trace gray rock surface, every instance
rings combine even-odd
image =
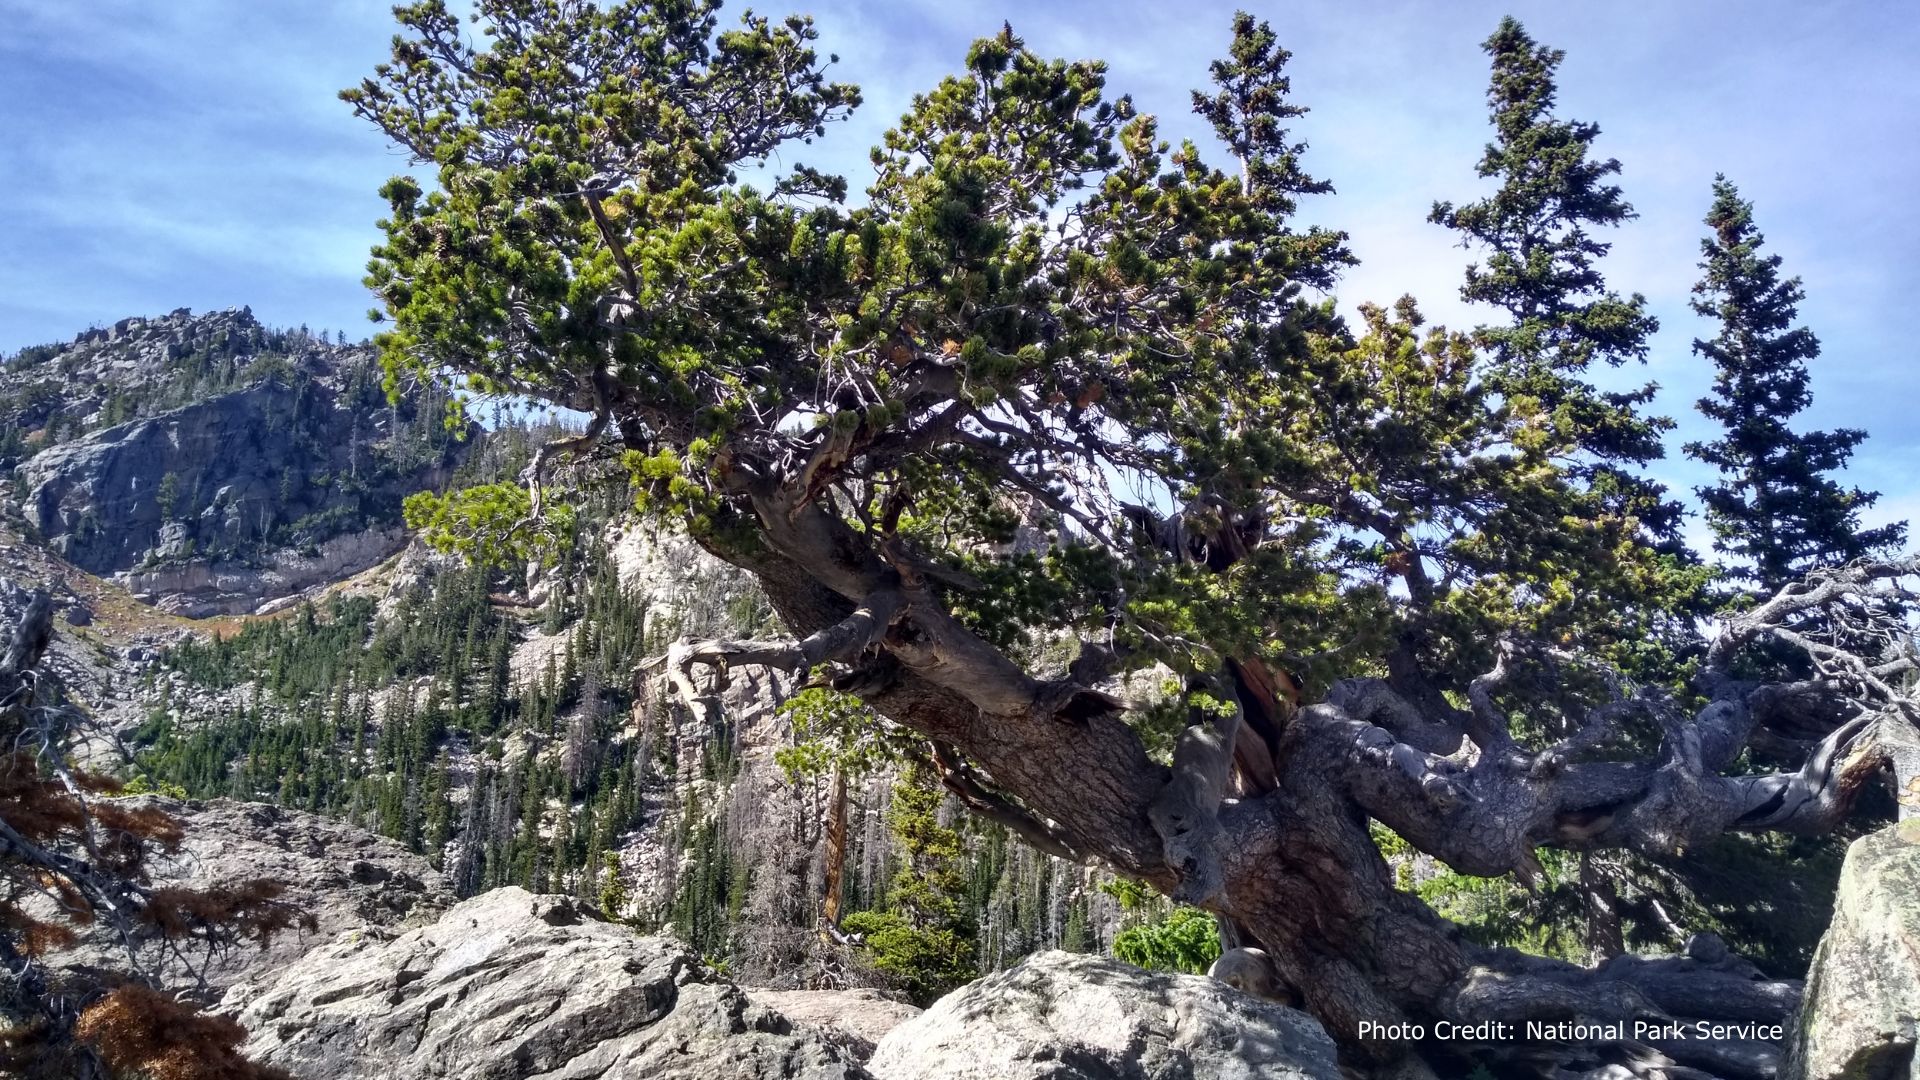
[[[1011,969],[980,979],[945,996],[919,1017],[897,1026],[881,1040],[867,1066],[879,1080],[1297,1080],[1336,1080],[1335,1045],[1316,1022],[1302,1013],[1246,995],[1211,978],[1149,972],[1112,960],[1055,951],[1037,954]]]
[[[414,395],[395,408],[387,404],[370,347],[331,344],[302,332],[268,331],[243,310],[194,317],[182,311],[156,320],[125,320],[112,331],[83,335],[74,344],[0,369],[0,417],[29,431],[14,497],[34,531],[58,554],[89,573],[111,577],[164,610],[195,617],[251,612],[263,602],[359,572],[397,553],[405,542],[399,526],[401,500],[410,493],[443,483],[470,444],[451,438],[433,409]]]
[[[1847,854],[1835,900],[1835,918],[1815,953],[1785,1075],[1802,1080],[1920,1080],[1920,895],[1920,820],[1911,819],[1855,841]]]
[[[307,598],[302,593],[344,580],[390,558],[409,544],[405,528],[379,526],[376,519],[363,519],[360,530],[337,534],[310,546],[264,547],[255,551],[245,560],[192,560],[168,563],[149,569],[115,573],[114,579],[138,598],[163,610],[196,619],[221,614],[266,614],[294,607]]]
[[[814,990],[771,990],[751,988],[746,991],[754,1001],[784,1015],[791,1020],[817,1027],[863,1062],[870,1058],[880,1040],[896,1027],[920,1015],[922,1010],[908,1003],[895,1000],[874,989]]]
[[[272,379],[242,390],[87,435],[30,457],[21,468],[28,519],[56,552],[90,573],[119,576],[135,593],[161,594],[170,610],[194,616],[251,611],[261,600],[364,569],[398,552],[405,538],[394,526],[401,497],[445,478],[441,461],[410,468],[375,468],[370,438],[354,439],[355,412],[335,405],[332,396],[304,405],[296,388]],[[379,542],[323,553],[320,544],[373,525],[386,529]],[[369,489],[333,480],[350,472],[356,452],[379,485]],[[309,573],[292,558],[284,568],[266,560],[282,548],[316,565]]]
[[[454,903],[455,897],[441,874],[396,842],[331,819],[263,804],[228,801],[182,802],[145,795],[131,802],[157,806],[178,815],[186,825],[185,838],[178,853],[157,858],[150,866],[154,884],[202,888],[249,879],[272,878],[287,887],[282,897],[314,916],[318,929],[285,931],[264,948],[245,946],[217,958],[203,969],[208,990],[195,995],[214,999],[230,985],[251,979],[267,978],[319,945],[347,933],[398,929],[430,922]],[[96,928],[75,948],[56,955],[61,966],[72,969],[121,970],[125,965],[125,953],[103,928]],[[196,981],[187,969],[176,962],[167,970],[173,986],[186,988]]]
[[[824,1035],[751,1001],[746,994],[703,967],[681,944],[599,921],[570,899],[503,887],[458,904],[433,925],[395,936],[372,932],[319,948],[270,980],[233,989],[221,1007],[251,1031],[246,1055],[307,1080],[417,1080],[458,1077],[473,1080],[863,1080],[870,1074]]]
[[[1266,1000],[1289,1004],[1296,1004],[1278,976],[1267,953],[1259,948],[1236,948],[1227,950],[1209,967],[1208,976],[1243,992]]]

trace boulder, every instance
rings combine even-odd
[[[1337,1080],[1334,1042],[1315,1021],[1303,1013],[1250,996],[1207,977],[1150,972],[1113,960],[1056,951],[1036,954],[1013,968],[976,981],[947,995],[920,1016],[894,1028],[881,1040],[867,1067],[880,1080]]]
[[[1259,948],[1242,947],[1225,950],[1208,969],[1207,976],[1256,997],[1285,1004],[1297,1004],[1279,977],[1268,954]]]
[[[185,823],[185,839],[177,853],[155,857],[149,865],[155,885],[200,888],[250,879],[269,878],[286,886],[283,898],[315,917],[315,931],[286,930],[263,948],[245,944],[198,967],[206,982],[201,988],[185,961],[175,961],[165,973],[174,986],[211,1000],[231,985],[251,979],[266,978],[320,944],[349,932],[404,928],[429,922],[453,904],[456,898],[442,875],[398,843],[335,820],[263,804],[230,801],[184,802],[143,795],[128,802],[162,808]],[[72,970],[118,971],[126,966],[125,952],[104,926],[94,927],[77,947],[56,954],[60,966]]]
[[[791,1019],[820,1029],[862,1061],[869,1059],[879,1041],[899,1025],[920,1015],[923,1010],[871,989],[819,990],[772,990],[752,988],[747,991],[753,1000]]]
[[[869,1073],[824,1035],[765,1008],[706,968],[681,944],[601,921],[571,898],[535,895],[509,886],[463,901],[430,926],[397,935],[369,932],[317,949],[272,979],[233,989],[221,1006],[251,1032],[246,1056],[306,1080],[532,1080],[615,1080],[867,1080]]]
[[[1855,841],[1849,849],[1836,894],[1834,919],[1816,951],[1791,1047],[1787,1075],[1800,1080],[1920,1080],[1920,916],[1920,820],[1909,820]]]

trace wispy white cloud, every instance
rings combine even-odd
[[[1710,178],[1725,170],[1758,205],[1760,225],[1811,294],[1801,313],[1825,342],[1809,423],[1870,429],[1852,481],[1887,493],[1879,515],[1920,515],[1920,483],[1907,463],[1920,441],[1907,404],[1920,395],[1920,366],[1910,361],[1903,315],[1920,284],[1920,211],[1907,196],[1920,166],[1920,82],[1909,77],[1920,28],[1900,6],[1755,0],[1624,6],[1537,1],[1239,0],[1272,21],[1294,56],[1294,93],[1314,111],[1302,122],[1310,170],[1335,182],[1339,195],[1307,201],[1302,217],[1349,231],[1362,264],[1341,287],[1342,305],[1414,294],[1432,319],[1462,326],[1483,317],[1456,298],[1461,272],[1473,256],[1424,219],[1433,199],[1469,200],[1485,189],[1472,170],[1485,139],[1483,37],[1511,10],[1543,41],[1565,48],[1561,110],[1602,125],[1601,150],[1623,161],[1622,184],[1642,217],[1619,231],[1606,269],[1616,289],[1644,292],[1664,323],[1649,366],[1616,377],[1662,382],[1660,406],[1683,423],[1660,477],[1683,491],[1707,478],[1677,453],[1680,440],[1707,434],[1691,409],[1710,377],[1688,346],[1704,329],[1687,307]],[[374,189],[406,162],[334,98],[386,55],[390,0],[323,0],[295,5],[225,0],[91,0],[81,3],[0,0],[0,176],[0,350],[70,334],[82,325],[140,311],[250,303],[269,320],[356,328],[368,301],[357,279],[381,209]],[[841,78],[862,84],[868,105],[818,144],[786,155],[867,182],[866,151],[911,101],[961,64],[968,42],[1008,21],[1035,47],[1054,54],[1107,59],[1112,91],[1131,93],[1172,138],[1204,135],[1186,100],[1224,43],[1234,3],[1137,0],[983,4],[925,0],[820,0],[810,5]]]

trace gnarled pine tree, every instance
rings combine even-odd
[[[1674,853],[1730,829],[1828,830],[1908,728],[1911,704],[1895,684],[1910,658],[1820,655],[1820,680],[1758,687],[1730,674],[1743,648],[1789,635],[1793,614],[1870,593],[1901,601],[1913,564],[1858,564],[1784,591],[1723,629],[1684,697],[1615,674],[1694,577],[1654,550],[1586,464],[1644,458],[1656,436],[1573,384],[1551,413],[1512,405],[1538,371],[1558,378],[1613,344],[1557,306],[1520,329],[1554,351],[1510,358],[1503,344],[1425,328],[1411,301],[1367,311],[1356,331],[1316,296],[1351,259],[1341,235],[1297,223],[1298,201],[1332,189],[1304,173],[1281,49],[1246,15],[1198,108],[1236,161],[1221,169],[1107,92],[1102,64],[1043,60],[1007,29],[972,46],[962,72],[919,97],[878,149],[865,202],[845,203],[846,182],[785,160],[855,106],[855,89],[829,81],[804,18],[719,27],[715,4],[481,0],[477,46],[438,0],[403,8],[393,58],[345,99],[437,175],[432,190],[398,177],[369,279],[394,323],[379,340],[396,375],[457,376],[481,394],[523,395],[590,416],[586,431],[533,459],[525,498],[448,496],[466,527],[508,544],[539,536],[551,454],[617,444],[647,514],[677,522],[713,554],[756,575],[792,639],[680,642],[665,659],[669,681],[696,699],[732,665],[809,669],[924,741],[949,790],[1049,853],[1095,860],[1223,917],[1360,1062],[1403,1054],[1404,1046],[1359,1039],[1362,1020],[1786,1016],[1796,992],[1714,954],[1585,968],[1475,945],[1394,883],[1369,821],[1466,874],[1529,876],[1541,845]],[[1818,716],[1828,735],[1795,773],[1725,776],[1751,731],[1787,717]],[[1113,674],[1160,664],[1180,691],[1154,708],[1130,709],[1100,689]],[[1078,645],[1064,672],[1035,662],[1038,644]],[[1621,754],[1629,730],[1656,733],[1657,755]],[[738,184],[745,167],[769,169],[763,190]],[[1614,442],[1567,446],[1594,429]]]

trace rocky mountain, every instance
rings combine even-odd
[[[399,519],[404,496],[444,482],[472,444],[444,424],[444,400],[417,388],[390,403],[372,349],[300,330],[269,330],[244,309],[195,316],[183,309],[156,319],[130,319],[81,334],[70,344],[26,349],[0,366],[0,464],[14,465],[11,502],[28,530],[78,568],[120,582],[145,602],[191,617],[252,612],[267,602],[359,572],[397,553],[406,541]]]

